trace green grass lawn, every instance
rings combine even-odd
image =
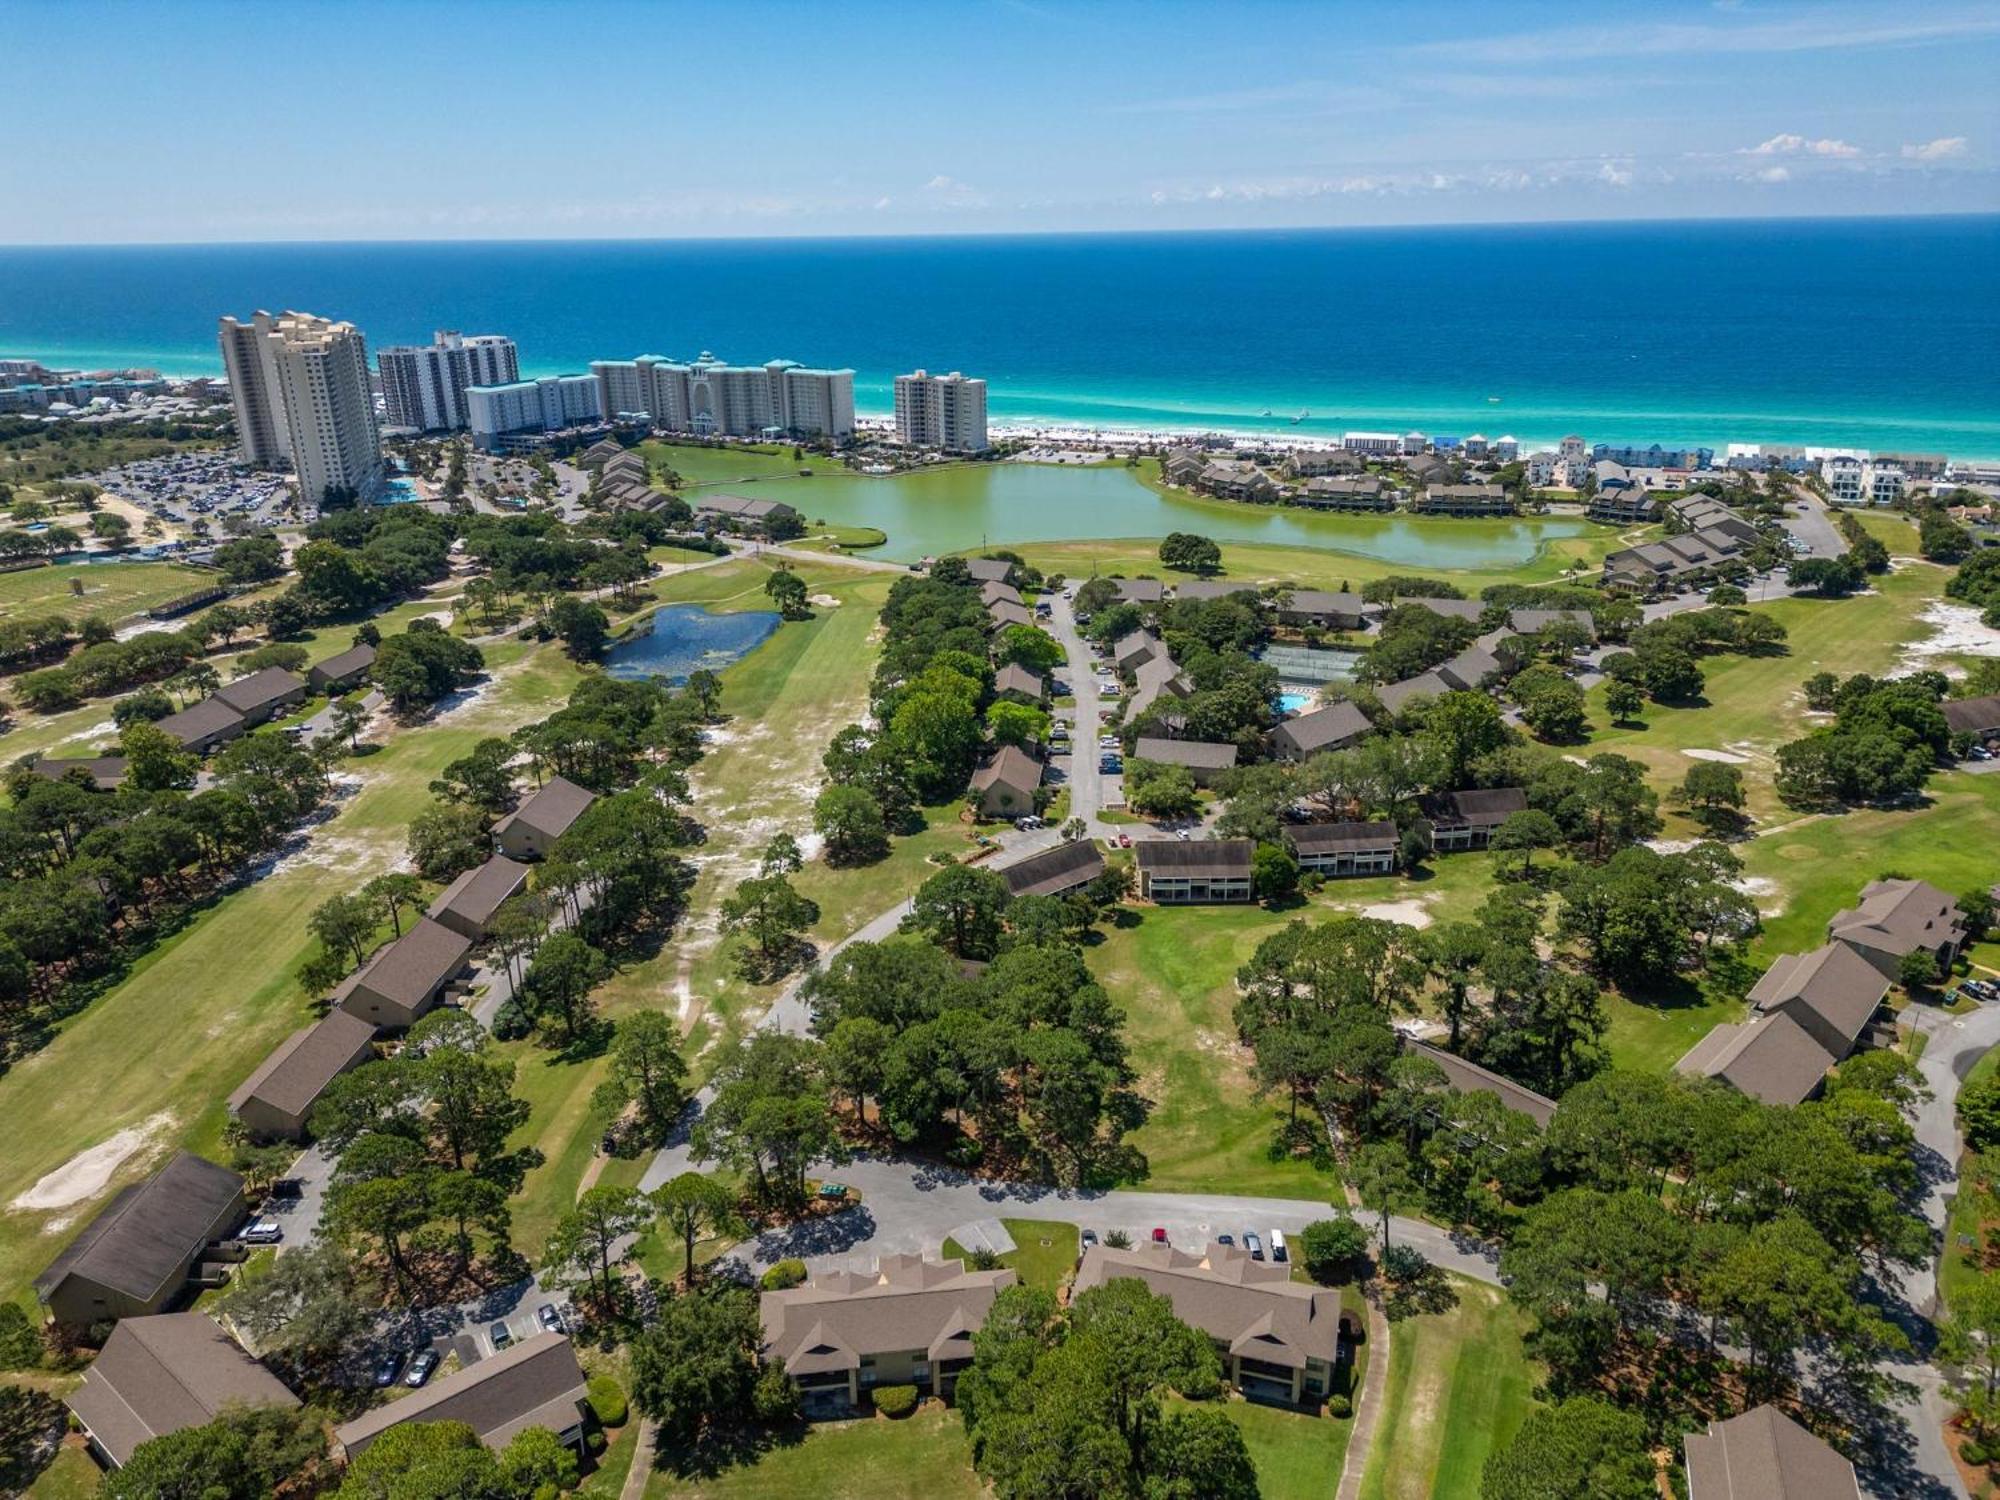
[[[1023,1284],[1054,1292],[1075,1269],[1079,1254],[1079,1230],[1074,1224],[1058,1221],[1005,1218],[1000,1221],[1013,1239],[1016,1248],[1000,1257],[1001,1263],[1017,1272]],[[964,1259],[968,1253],[955,1240],[945,1239],[942,1252],[944,1259]]]
[[[83,1448],[66,1444],[24,1493],[28,1500],[89,1500],[98,1495],[103,1478],[103,1472]]]
[[[0,619],[59,614],[79,620],[92,614],[116,621],[176,597],[221,583],[217,573],[173,563],[134,562],[65,564],[0,573]],[[80,597],[72,589],[77,580],[84,586]]]
[[[1980,1228],[1984,1218],[1975,1192],[1961,1182],[1961,1189],[1951,1200],[1937,1272],[1939,1293],[1946,1307],[1979,1277]],[[2000,1067],[2000,1047],[1988,1052],[1977,1061],[1962,1082],[1960,1087],[1987,1082]]]
[[[1664,1073],[1716,1024],[1740,1020],[1746,1008],[1739,1002],[1725,1001],[1666,1006],[1637,1003],[1609,990],[1603,996],[1610,1023],[1606,1038],[1614,1067]]]
[[[1240,1400],[1230,1400],[1214,1404],[1240,1431],[1256,1470],[1261,1500],[1325,1500],[1335,1489],[1351,1436],[1353,1421],[1297,1412]]]
[[[664,463],[680,476],[686,488],[712,487],[763,479],[797,477],[802,469],[816,475],[843,475],[851,472],[839,460],[805,453],[795,462],[790,446],[733,444],[718,448],[654,441],[639,444],[639,452],[654,466]]]
[[[637,1453],[640,1422],[634,1415],[614,1436],[589,1476],[572,1493],[575,1500],[618,1500]]]
[[[345,762],[363,784],[313,836],[308,848],[265,877],[222,898],[138,962],[124,980],[64,1025],[50,1044],[0,1077],[0,1137],[11,1144],[0,1156],[0,1298],[16,1297],[112,1190],[136,1179],[176,1146],[217,1153],[228,1094],[285,1034],[312,1018],[311,1001],[295,974],[314,948],[303,919],[321,901],[357,887],[401,857],[410,820],[429,801],[428,781],[484,735],[503,732],[558,707],[578,675],[553,646],[533,653],[494,653],[504,667],[482,697],[440,723],[393,732],[379,752]],[[14,1197],[78,1154],[130,1128],[140,1142],[107,1183],[74,1202],[43,1210],[12,1209]],[[78,1079],[89,1078],[87,1108],[78,1092]]]
[[[1362,1485],[1362,1500],[1476,1500],[1486,1457],[1510,1440],[1531,1409],[1536,1373],[1522,1348],[1523,1319],[1498,1288],[1453,1277],[1460,1302],[1451,1312],[1408,1318],[1393,1325],[1384,1403]]]
[[[655,1470],[645,1490],[646,1500],[864,1500],[976,1500],[984,1489],[974,1473],[962,1423],[956,1412],[934,1404],[899,1422],[876,1418],[810,1425],[796,1442],[771,1448],[752,1462],[726,1469],[711,1478],[679,1478],[664,1470]]]

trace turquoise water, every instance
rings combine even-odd
[[[1282,713],[1304,712],[1317,702],[1316,694],[1308,690],[1286,690],[1279,693],[1279,708]]]
[[[413,482],[408,477],[393,477],[386,482],[384,493],[379,503],[386,504],[397,504],[418,502],[421,498]]]
[[[994,420],[1169,428],[1274,429],[1319,438],[1355,426],[1503,434],[1542,444],[1575,430],[1593,440],[1707,444],[1759,440],[2000,454],[2000,215],[1928,218],[837,240],[0,248],[0,354],[40,356],[92,367],[141,363],[184,374],[217,370],[217,315],[293,306],[355,320],[376,346],[427,339],[438,326],[513,335],[526,374],[583,370],[591,359],[715,352],[745,362],[780,357],[855,368],[859,407],[886,413],[894,375],[919,365],[986,376]]]
[[[1467,570],[1517,566],[1530,560],[1544,541],[1591,531],[1591,523],[1572,518],[1528,518],[1505,524],[1417,518],[1406,515],[1327,515],[1297,509],[1200,500],[1157,492],[1118,466],[1093,468],[1009,463],[944,468],[898,476],[785,477],[715,486],[787,501],[811,521],[874,526],[888,534],[888,543],[864,555],[898,561],[986,546],[1039,541],[1154,539],[1174,530],[1192,530],[1221,541],[1327,548],[1401,565]]]
[[[654,611],[651,633],[630,637],[614,646],[606,656],[606,667],[612,676],[635,678],[662,676],[677,684],[698,668],[719,670],[742,658],[770,637],[781,624],[778,613],[766,611],[714,613],[699,605],[675,604]]]

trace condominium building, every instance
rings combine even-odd
[[[1403,452],[1403,439],[1396,434],[1385,432],[1348,431],[1343,435],[1342,444],[1344,450],[1355,453],[1379,455],[1395,455]]]
[[[567,375],[468,387],[464,392],[468,422],[476,446],[488,452],[510,447],[507,439],[595,424],[600,420],[600,379],[594,375]]]
[[[303,499],[318,505],[331,495],[371,496],[381,481],[383,468],[364,337],[354,325],[293,311],[274,315],[259,310],[247,325],[230,316],[220,319],[218,341],[229,380],[245,461],[260,464],[291,464]]]
[[[600,414],[605,421],[638,421],[665,431],[737,437],[826,437],[841,440],[854,433],[853,370],[812,370],[792,361],[774,361],[758,366],[729,366],[705,351],[696,361],[680,362],[649,354],[630,361],[595,361],[590,368],[599,385]]]
[[[377,363],[382,385],[388,426],[427,431],[463,429],[471,424],[466,392],[472,387],[505,385],[519,380],[517,349],[512,339],[497,335],[464,336],[453,330],[440,330],[429,346],[396,346],[379,351]]]
[[[950,452],[978,452],[987,448],[986,381],[968,378],[956,371],[936,377],[921,369],[896,378],[894,386],[894,410],[897,441],[905,445],[940,449]]]

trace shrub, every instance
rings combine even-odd
[[[773,1359],[762,1367],[752,1393],[753,1410],[759,1420],[769,1424],[776,1424],[796,1420],[799,1413],[798,1391],[786,1373],[782,1360]]]
[[[492,1029],[496,1039],[504,1041],[519,1040],[528,1036],[534,1030],[533,1021],[527,1010],[516,1001],[511,999],[502,1005],[496,1013]]]
[[[982,1247],[969,1252],[965,1258],[968,1269],[979,1271],[989,1271],[1002,1268],[1001,1256],[990,1248]]]
[[[785,1290],[800,1285],[807,1279],[808,1272],[803,1260],[793,1258],[779,1261],[770,1267],[761,1277],[762,1289],[769,1291]]]
[[[1328,1401],[1328,1411],[1330,1416],[1337,1419],[1345,1419],[1352,1416],[1352,1403],[1346,1395],[1334,1395]]]
[[[1116,1249],[1131,1249],[1131,1237],[1126,1231],[1114,1229],[1105,1234],[1103,1241],[1106,1247]]]
[[[1960,1458],[1969,1465],[1978,1466],[1989,1462],[1989,1449],[1975,1438],[1961,1445]]]
[[[588,1403],[598,1423],[605,1427],[621,1427],[628,1418],[628,1403],[624,1392],[618,1382],[608,1374],[591,1377],[587,1386]]]
[[[1322,1284],[1338,1284],[1352,1278],[1366,1259],[1370,1242],[1369,1230],[1351,1217],[1344,1216],[1310,1223],[1297,1238],[1299,1259],[1311,1277]]]
[[[918,1391],[914,1385],[897,1385],[878,1388],[874,1393],[874,1406],[885,1416],[896,1419],[908,1416],[915,1410],[918,1402]]]
[[[593,1457],[602,1455],[608,1445],[605,1433],[600,1429],[592,1429],[585,1433],[585,1447]]]
[[[1385,1250],[1381,1258],[1381,1264],[1384,1275],[1392,1282],[1412,1282],[1421,1278],[1429,1268],[1429,1261],[1417,1250],[1407,1245],[1393,1245]]]

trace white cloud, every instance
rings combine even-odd
[[[1773,166],[1751,173],[1746,180],[1770,184],[1784,183],[1790,179],[1790,170],[1782,166]]]
[[[1921,144],[1903,144],[1900,154],[1903,158],[1921,162],[1931,162],[1964,155],[1968,148],[1967,138],[1961,136],[1940,138]]]
[[[1796,133],[1782,133],[1740,153],[1757,156],[1804,155],[1831,158],[1855,158],[1862,154],[1861,149],[1846,142],[1832,138],[1812,139]]]
[[[1627,167],[1621,167],[1609,161],[1601,164],[1596,175],[1598,180],[1608,185],[1619,188],[1630,186],[1634,179],[1633,172]]]
[[[1866,13],[1804,13],[1788,17],[1744,21],[1725,13],[1711,22],[1684,23],[1670,22],[1568,27],[1422,43],[1403,49],[1413,55],[1497,64],[1568,62],[1606,57],[1777,53],[1938,45],[1960,39],[2000,35],[2000,19],[1988,7],[1928,20],[1882,20]]]

